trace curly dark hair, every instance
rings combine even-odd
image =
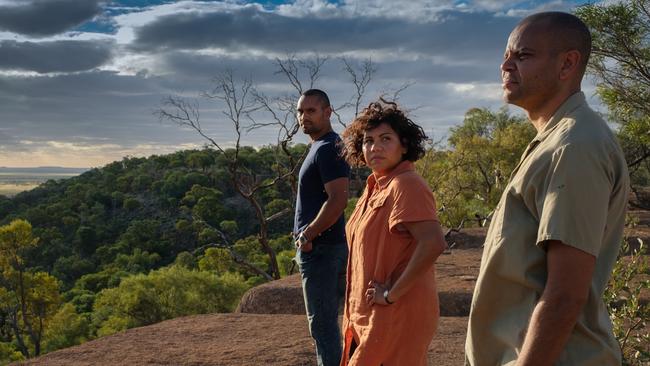
[[[425,152],[425,143],[428,138],[422,128],[406,116],[404,112],[400,110],[395,102],[389,102],[380,97],[380,100],[369,104],[352,122],[342,133],[342,155],[351,166],[358,167],[366,165],[362,149],[364,133],[377,127],[383,123],[387,124],[396,132],[404,146],[407,147],[407,152],[403,155],[402,160],[416,161],[424,156]]]

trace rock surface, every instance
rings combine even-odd
[[[28,365],[58,366],[173,365],[209,366],[254,366],[263,365],[294,366],[315,365],[314,346],[308,332],[305,315],[267,314],[241,314],[217,314],[190,316],[166,321],[149,326],[131,329],[114,335],[101,338],[81,345],[50,353],[21,364]],[[431,344],[429,350],[429,364],[441,366],[462,365],[466,318],[441,318],[438,334]]]

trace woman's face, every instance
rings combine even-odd
[[[376,176],[383,176],[389,174],[402,160],[402,156],[407,152],[407,148],[403,145],[397,133],[387,123],[383,123],[375,128],[364,132],[362,148],[364,157],[366,163],[372,170]]]

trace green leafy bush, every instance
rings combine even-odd
[[[641,301],[641,292],[650,290],[650,282],[647,277],[650,273],[650,268],[643,241],[638,238],[639,248],[630,248],[627,239],[623,242],[620,255],[614,267],[609,284],[605,292],[604,297],[612,321],[614,334],[619,342],[624,358],[623,365],[650,365],[650,335],[647,328],[650,320],[650,305]]]
[[[103,290],[98,294],[94,307],[94,320],[98,335],[107,335],[124,329],[151,324],[181,316],[217,312],[229,312],[233,311],[242,295],[249,288],[241,275],[228,273],[218,276],[212,272],[191,270],[181,266],[170,266],[151,272],[146,275],[140,274],[124,278],[118,287]]]

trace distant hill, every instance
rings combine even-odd
[[[33,175],[42,174],[66,174],[75,175],[83,173],[91,168],[81,168],[59,167],[0,167],[0,174],[4,173],[7,174],[35,174]]]
[[[38,245],[20,248],[20,261],[15,262],[35,278],[43,278],[55,285],[35,294],[39,299],[55,299],[56,303],[46,318],[46,329],[41,344],[44,353],[129,328],[152,324],[169,318],[201,312],[225,312],[234,310],[243,291],[264,280],[257,272],[232,262],[224,245],[237,251],[239,258],[262,271],[269,271],[269,257],[261,252],[257,238],[259,224],[255,209],[235,190],[227,152],[206,149],[179,151],[171,154],[137,158],[128,157],[99,168],[38,167],[34,168],[0,168],[0,180],[24,190],[11,196],[0,194],[0,227],[19,219],[29,223]],[[275,216],[267,225],[270,244],[285,266],[295,254],[291,240],[293,188],[286,179],[257,191],[256,195],[263,217]],[[270,182],[289,158],[271,147],[241,147],[238,156],[246,184]],[[0,334],[7,338],[0,339],[0,365],[18,351],[26,353],[9,321],[11,308],[0,308]],[[289,147],[295,161],[305,154],[305,144]]]
[[[49,180],[55,180],[69,178],[83,173],[90,168],[76,168],[54,167],[30,167],[26,168],[6,167],[0,167],[0,195],[12,197],[21,192],[30,190]]]
[[[188,150],[165,155],[155,155],[148,158],[126,158],[99,168],[75,168],[53,167],[18,168],[0,167],[0,182],[21,185],[33,184],[33,180],[41,180],[36,188],[23,191],[8,199],[0,197],[0,225],[8,224],[13,219],[25,219],[32,224],[35,236],[40,237],[39,246],[28,252],[27,265],[52,273],[61,281],[65,290],[71,289],[82,276],[103,271],[110,267],[112,272],[143,273],[172,263],[180,252],[194,253],[200,246],[221,239],[212,228],[227,227],[229,238],[233,243],[256,232],[258,226],[253,209],[239,195],[232,185],[227,161],[221,152],[209,150]],[[277,159],[272,149],[243,148],[239,158],[242,165],[256,177],[273,177]],[[268,216],[291,206],[291,188],[282,183],[260,191],[260,202]],[[286,215],[270,224],[270,236],[285,235],[291,230],[291,215]],[[141,263],[124,263],[125,257],[145,253],[150,257],[135,259]],[[109,286],[106,280],[91,289],[94,293]],[[294,147],[297,155],[304,150],[304,146]],[[114,263],[118,258],[122,258],[120,263]]]

